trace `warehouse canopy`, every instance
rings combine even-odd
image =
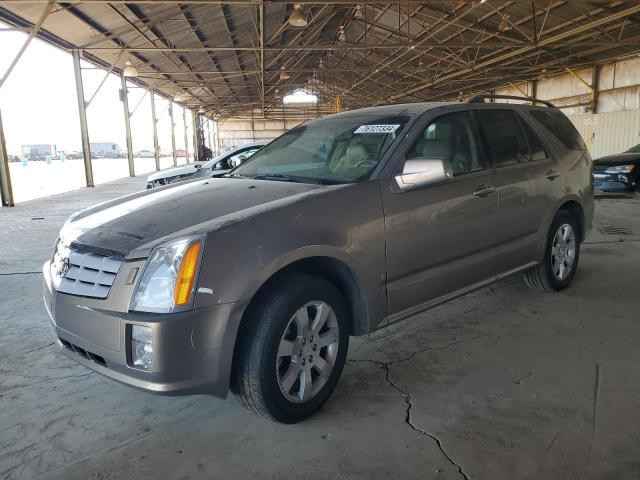
[[[43,20],[37,36],[66,50],[76,50],[90,62],[121,73],[128,61],[139,74],[134,80],[154,88],[159,94],[178,99],[190,108],[202,108],[209,115],[227,117],[251,110],[260,110],[269,116],[277,116],[284,96],[300,89],[318,96],[317,113],[332,109],[337,101],[348,108],[405,101],[447,99],[483,92],[512,83],[633,54],[640,45],[640,4],[636,1],[505,1],[491,0],[421,1],[348,3],[337,0],[293,3],[240,0],[224,2],[202,0],[197,2],[147,1],[110,2],[98,0],[75,2],[12,1],[0,5],[0,21],[29,33]]]

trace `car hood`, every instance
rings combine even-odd
[[[100,204],[72,215],[62,228],[60,235],[63,242],[130,258],[146,257],[153,247],[172,238],[205,233],[265,211],[324,191],[344,187],[272,181],[224,178],[212,178],[188,181],[156,189],[147,190]]]
[[[599,158],[593,161],[594,165],[598,166],[608,166],[621,165],[632,164],[640,161],[640,153],[623,152],[618,154],[611,155]]]
[[[161,179],[169,178],[186,175],[194,173],[200,169],[196,167],[196,165],[200,166],[205,162],[199,162],[168,169],[158,172],[152,174],[147,177],[147,181],[150,182],[155,181]]]

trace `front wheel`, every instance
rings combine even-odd
[[[530,287],[550,291],[559,291],[569,286],[575,274],[578,265],[580,250],[580,240],[577,222],[574,216],[566,210],[560,210],[556,215],[549,230],[545,255],[543,263],[526,271],[523,276],[526,284]]]
[[[332,284],[318,277],[302,274],[293,274],[284,278],[265,292],[248,313],[248,318],[238,337],[239,343],[235,361],[233,389],[243,405],[251,411],[270,419],[283,423],[296,423],[310,416],[324,404],[336,386],[345,362],[348,346],[348,312],[342,295]]]

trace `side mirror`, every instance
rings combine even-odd
[[[406,160],[404,166],[402,173],[395,176],[396,183],[401,191],[406,191],[425,186],[441,183],[449,180],[453,178],[453,173],[449,161],[437,158],[417,158]]]

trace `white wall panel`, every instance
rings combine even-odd
[[[238,146],[262,140],[271,140],[278,137],[290,129],[304,122],[305,120],[296,119],[286,120],[274,120],[258,118],[251,119],[243,118],[231,118],[218,120],[218,139],[220,152]]]
[[[593,114],[582,114],[570,115],[569,117],[585,140],[594,159],[607,155],[622,152],[635,145],[640,144],[640,109],[630,111],[621,111]]]

